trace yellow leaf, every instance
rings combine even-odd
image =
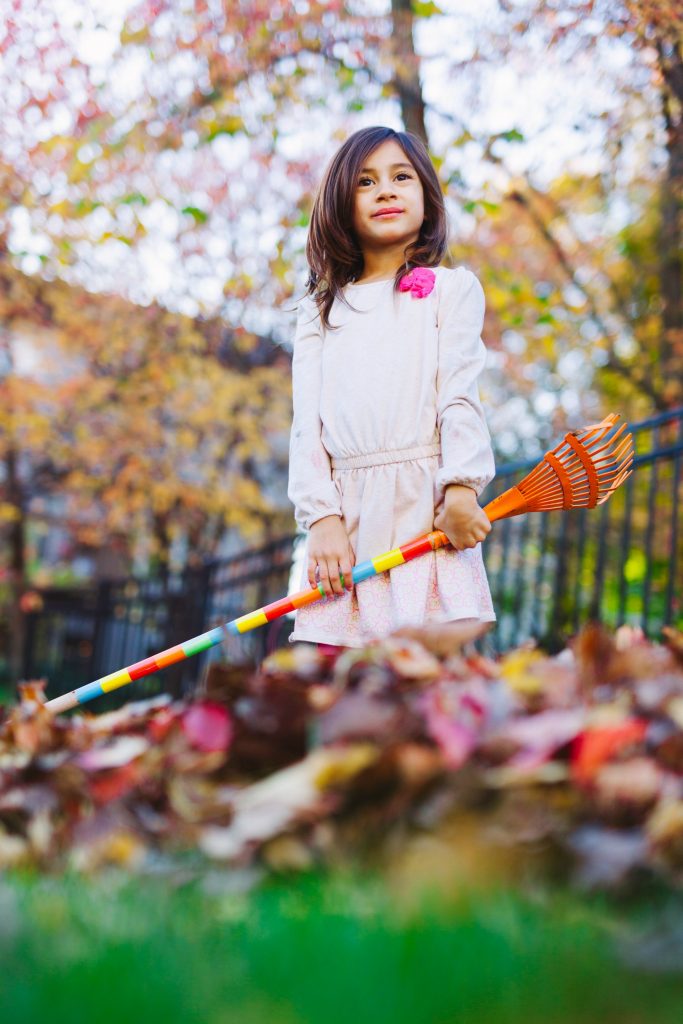
[[[502,660],[500,666],[500,673],[510,689],[523,695],[529,696],[539,693],[542,688],[542,677],[533,670],[546,658],[544,654],[534,649],[529,650],[516,650],[505,656]]]

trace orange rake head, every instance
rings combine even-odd
[[[533,511],[547,511],[559,509],[591,508],[605,502],[616,489],[632,473],[633,443],[631,432],[622,437],[627,424],[622,424],[613,436],[601,444],[619,419],[618,414],[612,413],[600,422],[568,433],[520,483],[504,492],[483,508],[490,521]]]

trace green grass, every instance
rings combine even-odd
[[[612,1024],[680,1024],[683,999],[683,972],[647,972],[624,960],[615,937],[642,925],[657,933],[657,909],[623,909],[603,901],[560,894],[531,898],[496,890],[446,902],[432,895],[406,904],[374,876],[316,876],[277,881],[245,894],[230,883],[240,875],[213,871],[182,884],[158,877],[133,878],[111,873],[90,881],[73,875],[60,877],[6,876],[0,883],[0,1019],[5,1024],[119,1024],[123,1021],[172,1024],[422,1024]],[[674,911],[683,920],[681,900]]]

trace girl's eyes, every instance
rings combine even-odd
[[[404,172],[400,172],[395,176],[399,178],[402,177],[408,178],[412,178],[411,174]],[[359,180],[359,185],[363,185],[363,183],[368,181],[372,182],[372,178],[364,177]]]

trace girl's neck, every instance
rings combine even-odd
[[[366,283],[394,278],[398,270],[405,265],[405,257],[402,249],[401,252],[363,252],[363,270],[360,277],[356,279],[356,283]]]
[[[380,277],[381,276],[375,277],[363,276],[359,278],[355,279],[353,283],[358,284],[368,284],[370,283],[388,280],[393,280],[395,276],[395,272],[394,274]]]
[[[378,281],[394,279],[399,268],[405,265],[403,261],[399,264],[382,268],[376,268],[372,270],[365,266],[360,277],[356,279],[356,283],[370,283],[374,281]]]

